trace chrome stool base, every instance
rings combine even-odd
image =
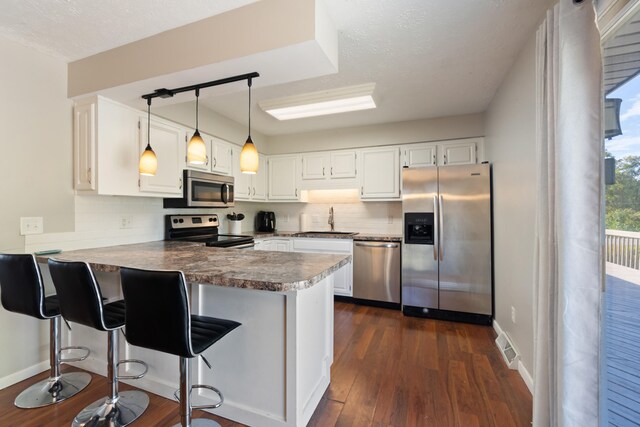
[[[86,407],[73,419],[72,427],[82,427],[86,426],[97,427],[116,427],[125,426],[131,423],[139,417],[145,410],[149,403],[149,398],[147,394],[139,391],[125,391],[119,393],[118,398],[114,401],[110,401],[108,398],[99,400]]]
[[[57,378],[49,378],[32,385],[17,396],[14,403],[18,408],[28,409],[41,407],[53,404],[64,400],[73,396],[87,386],[91,380],[91,375],[84,372],[73,372],[62,374]]]
[[[201,418],[197,418],[199,419],[192,419],[191,422],[190,427],[221,427],[221,425],[217,422],[213,420]],[[182,423],[178,423],[173,426],[174,427],[183,427]]]

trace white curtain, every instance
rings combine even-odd
[[[537,148],[537,196],[534,295],[534,426],[597,426],[599,403],[599,342],[600,288],[602,273],[601,236],[603,232],[601,200],[602,140],[601,122],[602,88],[602,64],[599,32],[596,25],[593,3],[589,0],[576,4],[571,0],[561,0],[548,14],[537,35],[538,123]]]

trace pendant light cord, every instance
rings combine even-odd
[[[150,142],[150,114],[151,98],[149,98],[147,99],[148,111],[148,130],[147,135],[148,143],[146,149],[151,149]]]
[[[199,128],[198,124],[199,114],[199,88],[195,90],[196,100],[196,130],[197,132]]]
[[[251,115],[250,111],[251,107],[251,93],[252,79],[248,77],[248,86],[249,90],[248,103],[248,126],[249,140],[251,137]]]

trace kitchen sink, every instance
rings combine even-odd
[[[358,234],[357,232],[350,232],[328,231],[309,231],[307,232],[303,232],[297,233],[294,235],[295,237],[316,236],[352,236]]]

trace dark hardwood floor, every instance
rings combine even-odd
[[[529,426],[531,422],[532,404],[531,396],[520,376],[506,367],[494,343],[495,333],[491,327],[405,317],[398,311],[354,305],[342,302],[335,302],[335,353],[331,383],[308,426],[438,426]],[[0,391],[0,426],[65,426],[85,406],[104,395],[108,386],[105,378],[96,375],[88,389],[61,404],[34,410],[21,410],[13,407],[13,400],[20,391],[38,379],[46,377],[45,373]],[[177,403],[151,394],[150,406],[142,418],[132,425],[149,426],[170,426],[179,421]],[[194,415],[215,419],[224,427],[242,425],[196,410]],[[123,384],[121,389],[131,389]]]

